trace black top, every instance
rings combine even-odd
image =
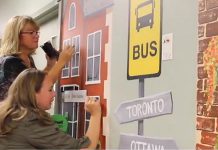
[[[24,63],[21,58],[20,58],[17,56],[2,56],[4,57],[0,57],[0,101],[2,101],[7,95],[8,90],[10,86],[15,79],[19,74],[20,73],[24,70],[28,68]],[[31,67],[36,68],[33,60],[31,56],[30,58],[31,63]]]

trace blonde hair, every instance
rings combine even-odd
[[[49,114],[44,110],[43,110],[37,106],[36,97],[36,93],[39,92],[42,86],[43,80],[45,79],[46,73],[42,71],[37,70],[33,68],[32,68],[22,71],[17,77],[12,84],[9,89],[8,96],[4,101],[0,103],[0,135],[3,135],[11,132],[11,131],[14,127],[10,126],[11,122],[15,121],[18,122],[24,118],[28,113],[35,113],[41,124],[51,124],[52,122]]]
[[[37,30],[39,30],[39,25],[35,22],[33,18],[29,16],[17,16],[10,18],[5,28],[1,43],[0,56],[2,56],[16,54],[20,53],[19,46],[20,41],[19,39],[20,33],[26,24],[31,24]]]

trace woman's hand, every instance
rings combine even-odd
[[[100,128],[101,112],[100,100],[97,100],[93,97],[87,97],[86,101],[85,102],[85,109],[89,112],[91,113],[91,117],[90,118],[88,130],[87,129],[86,135],[90,140],[91,142],[87,149],[87,150],[91,149],[95,149],[97,145],[99,140]]]
[[[97,115],[101,115],[101,109],[100,100],[97,100],[93,97],[87,97],[87,98],[85,102],[85,107],[86,111],[87,111],[93,116]]]
[[[67,45],[64,49],[64,51],[63,49],[61,53],[60,53],[58,61],[59,61],[64,64],[68,63],[70,60],[72,56],[73,54],[74,56],[75,50],[75,46]]]
[[[72,56],[75,52],[75,50],[74,46],[73,46],[67,45],[69,46],[66,46],[64,50],[60,53],[59,58],[57,62],[51,69],[48,73],[48,77],[49,76],[52,78],[53,82],[57,82],[55,81],[57,80],[60,73],[61,73],[62,69],[63,68],[65,64],[69,62]]]
[[[47,55],[46,54],[47,65],[45,69],[43,70],[45,71],[49,71],[55,64],[57,60],[55,57],[51,58]]]

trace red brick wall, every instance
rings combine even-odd
[[[218,89],[217,86],[213,93],[214,96],[213,101],[214,101],[210,110],[208,112],[206,106],[208,99],[207,91],[208,81],[210,77],[205,69],[204,60],[203,62],[204,53],[207,49],[211,41],[214,36],[218,36],[218,0],[198,0],[198,12],[198,38],[199,48],[197,52],[197,58],[198,56],[197,63],[198,63],[197,68],[198,77],[197,84],[197,116],[196,120],[197,124],[196,123],[197,136],[196,149],[199,150],[211,150],[215,149],[216,138],[218,134]]]

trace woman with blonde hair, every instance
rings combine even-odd
[[[0,149],[66,149],[79,149],[83,148],[94,149],[98,143],[99,137],[100,127],[101,109],[100,102],[96,101],[92,98],[87,98],[85,103],[86,111],[90,112],[91,115],[89,127],[85,136],[79,139],[75,139],[63,132],[59,130],[56,124],[52,120],[50,115],[45,111],[50,108],[54,97],[56,93],[52,90],[53,82],[51,77],[44,72],[31,68],[33,69],[27,69],[20,73],[9,88],[9,92],[7,98],[1,103],[0,108]]]
[[[32,17],[28,16],[15,16],[10,19],[7,24],[3,36],[0,51],[0,101],[6,97],[8,89],[11,84],[18,74],[25,69],[30,68],[36,68],[32,56],[35,52],[38,47],[39,33],[39,27]],[[63,66],[69,61],[72,56],[74,52],[74,48],[71,46],[67,46],[61,53],[56,64],[56,58],[52,58],[46,57],[47,61],[47,65],[43,71],[48,71],[54,81],[57,79],[60,72]]]

